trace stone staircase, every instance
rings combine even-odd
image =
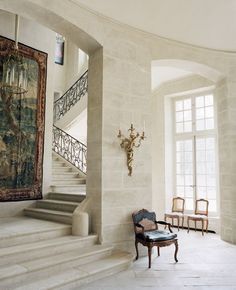
[[[7,231],[0,236],[0,289],[5,290],[50,290],[54,289],[57,290],[78,289],[79,286],[95,280],[118,272],[127,269],[132,261],[133,256],[125,252],[118,251],[114,251],[112,245],[101,245],[97,244],[97,235],[91,235],[87,237],[70,236],[72,226],[53,222],[39,220],[25,217],[26,218],[16,218],[5,224]],[[1,223],[1,229],[4,229],[4,223]]]
[[[52,176],[52,180],[51,191],[53,192],[48,193],[45,199],[36,201],[35,207],[26,208],[24,211],[25,215],[36,218],[54,221],[63,223],[68,224],[72,224],[72,216],[73,212],[80,202],[84,200],[86,193],[86,177],[55,154],[53,154]]]

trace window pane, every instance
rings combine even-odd
[[[184,102],[184,110],[188,110],[191,109],[191,99],[185,99]]]
[[[196,123],[196,129],[197,131],[204,130],[205,129],[205,125],[204,120],[197,120]]]
[[[205,151],[197,151],[196,156],[196,161],[199,162],[205,162],[205,158],[206,160],[205,155]]]
[[[188,111],[184,111],[184,120],[187,121],[191,121],[192,117],[191,112],[191,110],[186,110]]]
[[[183,131],[183,123],[176,123],[176,132],[178,133],[182,133]]]
[[[185,201],[185,205],[187,210],[193,210],[193,199],[189,198],[186,198]]]
[[[206,199],[207,197],[207,187],[203,186],[198,186],[197,189],[197,199],[203,198]]]
[[[176,181],[178,186],[183,186],[184,184],[184,176],[182,175],[177,175],[177,181]]]
[[[187,186],[185,188],[185,196],[189,198],[193,198],[193,187]]]
[[[183,122],[184,118],[184,116],[183,112],[176,112],[176,122]]]
[[[176,101],[175,105],[176,109],[176,111],[180,111],[183,110],[183,101]]]
[[[198,175],[197,178],[197,186],[206,186],[206,176],[204,175]]]
[[[196,119],[204,119],[205,115],[204,110],[204,108],[198,108],[200,109],[196,109]]]
[[[212,106],[210,107],[206,107],[205,110],[205,114],[206,118],[212,118],[214,115],[214,111]]]
[[[192,160],[192,152],[185,152],[184,157],[184,161],[187,162],[191,162]]]
[[[206,148],[207,150],[212,149],[214,150],[215,144],[215,139],[213,138],[207,138],[206,141]]]
[[[213,95],[208,95],[206,96],[205,97],[205,106],[213,106]]]
[[[206,129],[210,130],[208,129],[214,129],[214,122],[213,118],[209,119],[206,119],[206,127],[205,125]]]
[[[196,141],[196,147],[197,151],[200,150],[205,150],[205,139],[201,138],[197,138]]]
[[[216,188],[214,187],[207,187],[207,197],[210,199],[216,199]]]
[[[183,151],[184,149],[184,145],[183,141],[177,141],[176,144],[176,151]]]
[[[200,174],[205,174],[206,172],[206,168],[205,163],[201,162],[197,162],[197,166],[196,164],[197,168],[197,172]]]
[[[204,107],[204,97],[202,96],[198,97],[196,97],[196,107],[200,108],[198,107]]]
[[[185,186],[188,186],[193,185],[193,179],[192,175],[185,175]]]
[[[213,163],[206,163],[206,173],[209,174],[214,174],[215,172],[215,164]]]
[[[192,174],[193,171],[192,167],[192,163],[185,163],[184,166],[184,173],[187,174]]]
[[[181,197],[184,197],[184,187],[182,186],[177,186],[176,191],[177,195]]]
[[[191,132],[192,130],[192,122],[185,122],[184,125],[184,132]]]
[[[216,200],[209,200],[209,211],[212,212],[216,212],[217,211],[217,207]]]
[[[187,151],[192,151],[192,140],[188,140],[184,141],[184,150]]]
[[[216,187],[215,164],[215,138],[211,137],[202,137],[196,139],[196,176],[197,194],[197,198],[204,198],[212,200],[212,212],[215,207],[216,210]]]

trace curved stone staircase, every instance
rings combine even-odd
[[[114,251],[112,245],[101,245],[97,244],[97,236],[92,234],[87,237],[71,236],[71,226],[63,224],[36,219],[26,218],[11,218],[6,220],[5,224],[1,224],[2,233],[0,237],[0,289],[5,290],[57,290],[78,289],[78,287],[89,282],[99,279],[126,269],[131,264],[132,256],[127,253]],[[4,225],[6,229],[5,234],[3,230]]]
[[[96,234],[91,234],[87,237],[72,236],[72,219],[73,213],[81,201],[86,198],[86,175],[71,165],[61,157],[55,153],[53,153],[51,190],[44,199],[36,201],[34,207],[27,208],[23,211],[27,217],[6,219],[1,223],[0,248],[0,290],[61,290],[78,289],[79,286],[97,279],[105,277],[126,269],[131,265],[133,258],[131,254],[120,251],[114,251],[112,245],[102,245],[98,244],[98,238]],[[82,156],[82,168],[86,168],[86,164]],[[87,80],[84,80],[86,74],[82,76],[84,84],[87,85]],[[57,110],[60,110],[61,106],[57,105]],[[72,87],[73,89],[78,86],[75,84]],[[83,154],[84,146],[81,142]],[[62,116],[60,111],[57,116]],[[62,130],[62,134],[68,134]],[[81,95],[75,99],[80,99]],[[61,129],[55,127],[57,131]],[[65,93],[68,95],[69,90]]]
[[[48,220],[70,224],[72,223],[72,216],[73,212],[79,204],[79,203],[85,199],[86,195],[86,179],[85,175],[75,168],[70,165],[59,156],[53,153],[52,172],[52,179],[51,192],[47,194],[46,198],[42,200],[37,200],[34,207],[26,208],[24,211],[25,214],[30,217]]]

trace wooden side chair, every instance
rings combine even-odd
[[[174,258],[176,262],[178,262],[177,258],[178,246],[178,242],[177,235],[173,233],[171,229],[170,224],[163,221],[156,221],[156,216],[155,212],[150,212],[145,209],[132,213],[132,217],[134,226],[135,238],[135,246],[137,255],[136,260],[139,258],[138,247],[138,243],[140,243],[144,246],[148,247],[149,268],[151,268],[151,255],[153,247],[157,247],[158,255],[160,257],[160,247],[164,247],[173,244],[175,245],[175,249]],[[167,224],[169,231],[158,230],[158,224],[166,226]]]
[[[189,234],[189,224],[190,220],[194,221],[195,225],[195,232],[196,230],[196,225],[197,221],[200,221],[202,224],[202,235],[204,235],[204,224],[206,223],[205,231],[208,232],[208,213],[209,201],[205,199],[197,199],[195,203],[195,214],[189,215],[187,215],[187,219],[188,231]]]
[[[166,223],[168,218],[172,219],[172,227],[174,224],[174,219],[177,219],[178,230],[179,232],[180,220],[182,221],[182,227],[183,229],[184,219],[184,211],[185,199],[180,197],[174,197],[172,201],[172,211],[169,213],[165,213],[164,218],[164,219]]]

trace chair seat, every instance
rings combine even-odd
[[[169,216],[172,217],[176,216],[180,217],[184,217],[184,214],[180,212],[168,212],[170,213],[165,213],[165,216]]]
[[[202,215],[191,214],[186,216],[191,219],[206,219],[207,221],[208,217],[204,215]]]
[[[177,238],[177,235],[173,233],[171,233],[167,231],[156,230],[154,231],[147,231],[143,233],[138,233],[137,236],[139,238],[148,241],[164,241],[171,240]]]

